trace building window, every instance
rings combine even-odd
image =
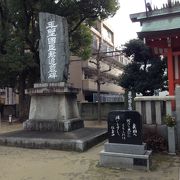
[[[103,36],[104,38],[109,40],[109,41],[113,43],[113,32],[104,26],[103,27]]]
[[[108,35],[108,37],[111,41],[112,43],[113,41],[113,35],[111,31],[107,31]]]
[[[100,40],[96,35],[93,35],[93,48],[97,50],[99,47],[98,48]]]

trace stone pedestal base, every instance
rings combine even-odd
[[[75,129],[83,128],[84,124],[82,120],[80,119],[79,114],[77,103],[76,95],[77,93],[77,89],[70,87],[63,83],[48,83],[43,84],[35,84],[33,89],[29,89],[26,93],[31,95],[31,102],[30,106],[29,119],[25,121],[23,125],[25,130],[46,131],[63,131],[61,132],[71,131]]]
[[[148,151],[146,150],[146,146],[145,144],[141,145],[123,144],[109,143],[105,143],[105,149],[100,152],[100,165],[103,166],[108,167],[123,168],[127,168],[140,169],[149,170],[151,163],[151,155],[152,151]]]
[[[62,121],[52,120],[34,120],[30,119],[26,121],[23,123],[23,127],[25,130],[40,131],[57,131],[66,132],[81,128],[85,127],[84,126],[84,124],[83,120],[76,118],[78,119],[70,119],[63,122]]]

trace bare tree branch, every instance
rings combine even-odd
[[[86,18],[87,17],[83,17],[76,25],[69,33],[70,36],[81,24]]]
[[[105,73],[111,71],[112,67],[110,65],[108,70],[101,71],[101,73]]]
[[[100,52],[98,51],[97,53],[93,53],[92,55],[96,55],[100,53],[103,54],[113,53],[118,52],[120,53],[119,56],[123,54],[121,50],[117,50],[113,51],[108,51]],[[114,56],[114,55],[113,54],[113,56]],[[118,56],[118,55],[117,54],[117,56]]]
[[[91,60],[89,60],[89,62],[96,65],[97,67],[97,63]]]

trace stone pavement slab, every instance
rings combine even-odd
[[[90,127],[92,128],[83,128],[79,129],[69,132],[48,132],[34,131],[30,131],[20,130],[6,133],[0,134],[0,145],[4,145],[21,147],[26,148],[41,148],[54,149],[65,150],[80,151],[84,151],[104,140],[107,138],[107,130],[103,128],[96,128]]]

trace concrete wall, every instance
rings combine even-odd
[[[83,120],[97,120],[97,103],[79,103],[79,109],[80,115]],[[124,102],[108,102],[104,103],[101,103],[101,114],[102,120],[107,120],[108,113],[113,110],[124,110],[125,108]]]

